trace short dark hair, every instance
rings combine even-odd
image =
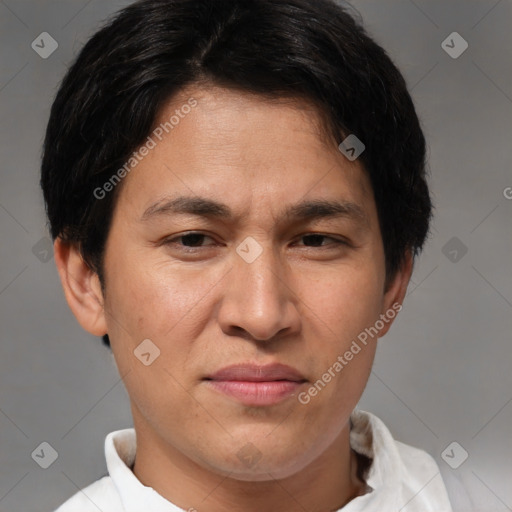
[[[130,157],[133,152],[148,136],[163,105],[186,86],[195,84],[214,85],[257,94],[266,98],[304,98],[314,104],[325,123],[324,129],[329,138],[338,145],[348,134],[355,134],[366,146],[360,158],[372,184],[382,234],[388,278],[396,273],[409,250],[415,255],[420,251],[428,234],[432,206],[426,181],[425,140],[414,106],[403,77],[390,58],[341,3],[331,0],[140,0],[121,10],[87,42],[64,77],[52,106],[44,143],[41,180],[51,236],[78,245],[85,262],[96,272],[104,286],[103,261],[105,245],[120,185],[100,201],[94,194]]]

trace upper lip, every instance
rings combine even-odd
[[[294,368],[283,364],[278,363],[265,365],[245,364],[239,364],[228,366],[208,376],[206,380],[227,381],[263,382],[285,380],[289,381],[302,382],[306,380],[302,374]]]

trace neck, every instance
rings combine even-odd
[[[349,438],[350,431],[348,422],[333,443],[315,460],[305,468],[287,478],[275,479],[269,474],[268,479],[261,481],[242,481],[214,471],[196,463],[155,434],[138,415],[134,415],[134,422],[137,435],[137,450],[133,472],[143,485],[151,487],[168,501],[185,510],[220,512],[239,510],[246,512],[259,512],[263,510],[285,510],[289,512],[329,512],[338,510],[355,497],[364,493],[365,484],[357,478],[357,457],[350,447]]]

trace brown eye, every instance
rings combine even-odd
[[[164,242],[165,245],[173,245],[179,247],[194,249],[195,248],[208,247],[201,244],[205,238],[212,238],[207,235],[202,233],[191,232],[169,239]]]
[[[197,233],[194,233],[190,234],[184,235],[178,238],[183,241],[183,245],[188,246],[194,246],[192,247],[200,246],[202,241],[204,241],[205,235]]]
[[[326,247],[330,246],[347,245],[344,241],[325,235],[321,234],[307,234],[309,235],[304,235],[300,238],[305,241],[307,240],[310,243],[305,243],[306,246],[311,247]],[[325,240],[330,240],[332,243],[324,244],[321,243]]]

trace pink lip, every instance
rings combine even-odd
[[[303,384],[306,380],[298,371],[291,367],[280,364],[273,364],[262,366],[247,364],[235,365],[224,368],[205,379],[207,385],[219,392],[230,396],[247,405],[258,406],[273,405],[294,394]]]

